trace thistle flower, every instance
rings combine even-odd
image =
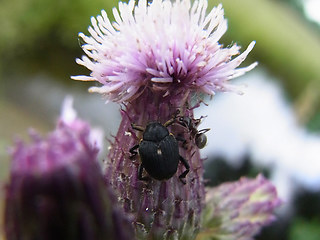
[[[224,18],[224,12],[221,5],[212,9],[209,14],[206,14],[207,6],[207,0],[196,1],[192,6],[189,0],[178,0],[173,3],[168,0],[155,0],[147,6],[146,0],[139,0],[137,7],[132,0],[128,4],[119,2],[119,13],[116,8],[112,10],[116,21],[112,25],[105,11],[101,11],[101,16],[91,19],[93,27],[89,27],[90,37],[86,36],[82,33],[78,34],[85,43],[82,47],[87,56],[77,59],[77,63],[86,67],[93,72],[88,76],[71,77],[76,80],[89,81],[98,81],[103,86],[90,88],[90,92],[97,92],[102,94],[110,100],[117,102],[129,102],[138,97],[146,91],[150,90],[164,97],[169,95],[181,99],[190,92],[202,92],[212,95],[218,91],[226,91],[234,88],[227,83],[231,79],[237,77],[254,68],[258,63],[254,63],[247,67],[236,69],[245,59],[256,42],[252,42],[244,52],[236,58],[231,58],[239,53],[240,47],[235,44],[229,48],[225,48],[217,42],[227,30],[227,22]]]
[[[78,34],[85,43],[82,47],[87,56],[77,59],[77,63],[86,67],[91,71],[90,76],[73,76],[75,80],[100,82],[101,86],[90,87],[89,91],[100,93],[110,101],[118,102],[124,106],[121,111],[122,119],[118,132],[111,146],[106,161],[106,179],[116,192],[125,211],[133,214],[137,237],[144,239],[194,239],[200,227],[200,216],[204,201],[203,165],[199,150],[191,141],[187,141],[187,147],[179,146],[180,155],[189,162],[190,170],[184,186],[177,177],[185,170],[181,163],[176,173],[171,179],[162,182],[154,180],[144,182],[138,179],[138,171],[139,159],[130,159],[129,149],[140,141],[142,135],[132,130],[131,123],[144,126],[153,121],[164,123],[179,109],[181,116],[193,119],[193,109],[202,102],[198,98],[195,103],[191,103],[192,96],[205,93],[211,95],[219,91],[231,91],[236,90],[229,83],[230,79],[241,75],[255,67],[256,63],[243,68],[236,68],[243,62],[256,42],[252,42],[244,52],[238,56],[240,47],[235,44],[225,49],[218,41],[228,28],[221,5],[215,7],[207,14],[207,0],[195,1],[192,5],[189,0],[155,0],[147,5],[147,0],[139,0],[137,4],[132,0],[127,3],[119,2],[119,10],[113,9],[115,22],[111,23],[105,11],[95,18],[91,18],[92,27],[88,29],[91,36],[87,36],[82,33]],[[189,131],[174,124],[168,128],[175,136],[179,135],[190,140]]]
[[[11,240],[23,239],[27,240],[40,239],[89,239],[131,239],[133,231],[132,226],[127,217],[116,207],[111,205],[116,203],[114,195],[106,186],[96,157],[98,149],[89,142],[90,129],[87,123],[77,119],[67,123],[60,120],[55,131],[45,138],[41,138],[37,133],[31,133],[32,141],[28,146],[19,140],[12,152],[11,176],[6,188],[5,229],[6,239]],[[118,229],[120,224],[123,229]]]
[[[262,227],[267,225],[274,221],[275,217],[273,214],[274,209],[281,205],[282,201],[278,198],[276,189],[270,182],[261,175],[258,175],[255,179],[241,178],[240,181],[221,184],[220,186],[208,190],[206,197],[206,208],[204,212],[204,219],[203,223],[204,227],[204,231],[202,235],[199,239],[206,239],[206,236],[216,239],[227,240],[231,240],[235,239],[240,240],[250,240],[259,232]]]

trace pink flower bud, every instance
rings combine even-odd
[[[5,211],[5,231],[7,240],[32,240],[37,239],[48,240],[65,239],[72,240],[85,239],[89,240],[96,239],[132,239],[133,230],[130,222],[120,209],[116,207],[116,201],[112,192],[106,185],[96,157],[98,150],[89,143],[89,137],[90,129],[87,123],[77,119],[67,124],[63,120],[59,122],[56,129],[44,139],[33,132],[32,136],[32,143],[26,144],[18,142],[12,152],[11,176],[6,188]]]
[[[209,189],[206,196],[206,202],[207,206],[204,212],[204,231],[215,239],[226,239],[249,240],[260,231],[262,227],[267,225],[275,220],[274,210],[281,205],[282,201],[278,197],[276,189],[271,182],[266,179],[261,175],[259,175],[254,179],[242,178],[236,182],[224,183],[217,187]]]

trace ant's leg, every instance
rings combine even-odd
[[[188,173],[189,173],[190,167],[187,161],[181,156],[180,157],[180,161],[182,162],[186,169],[179,177],[180,181],[184,184],[186,184],[186,182],[185,178]]]
[[[202,129],[197,132],[199,133],[205,133],[211,130],[209,129],[211,128],[206,128],[208,129]]]
[[[175,122],[177,117],[178,117],[178,114],[180,114],[180,110],[178,109],[173,115],[171,119],[170,119],[165,123],[164,124],[165,127],[169,126]]]

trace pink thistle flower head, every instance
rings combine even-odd
[[[275,186],[260,174],[254,179],[250,179],[243,177],[239,181],[235,182],[224,183],[217,187],[209,189],[206,196],[206,200],[207,206],[203,214],[204,218],[203,224],[206,229],[214,239],[227,239],[250,240],[265,226],[269,224],[277,218],[274,215],[274,210],[282,204],[282,200],[278,196]]]
[[[63,115],[59,120],[56,129],[46,137],[42,137],[35,132],[31,132],[31,143],[26,144],[20,140],[13,148],[11,155],[12,159],[10,177],[5,190],[5,203],[4,226],[6,238],[11,240],[24,239],[95,239],[116,239],[125,240],[132,239],[133,229],[131,225],[131,220],[116,204],[116,197],[113,192],[105,183],[100,166],[97,159],[98,147],[90,142],[91,129],[89,124],[64,111]],[[120,230],[117,224],[121,225],[123,229]]]
[[[235,44],[229,48],[225,48],[218,42],[227,29],[227,24],[221,4],[214,8],[207,14],[207,0],[199,0],[191,4],[189,0],[177,0],[173,2],[166,0],[155,0],[147,5],[147,0],[139,0],[137,6],[134,0],[130,0],[128,4],[120,2],[118,11],[115,7],[113,11],[115,22],[111,23],[105,11],[101,11],[101,16],[91,18],[92,26],[88,29],[91,36],[87,36],[80,32],[79,36],[86,42],[82,47],[87,56],[77,59],[77,63],[86,67],[91,71],[91,76],[72,76],[75,80],[100,82],[103,86],[97,87],[91,87],[89,91],[101,93],[109,100],[116,102],[129,102],[140,96],[144,91],[149,90],[154,94],[164,97],[169,96],[179,96],[193,92],[200,92],[212,95],[219,91],[226,91],[235,89],[227,82],[231,79],[237,77],[254,68],[258,63],[254,63],[244,68],[237,68],[245,59],[254,46],[254,40],[243,53],[236,57],[239,53],[240,47]]]

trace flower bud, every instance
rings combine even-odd
[[[255,179],[242,178],[236,182],[224,183],[217,187],[209,189],[206,196],[206,200],[207,206],[204,212],[204,223],[203,221],[204,232],[200,235],[213,237],[215,239],[231,240],[235,239],[240,240],[248,240],[258,233],[262,227],[269,224],[275,220],[274,212],[275,208],[281,205],[282,201],[278,198],[276,190],[272,183],[265,179],[262,175],[258,175]]]
[[[6,187],[5,212],[5,233],[8,240],[54,240],[61,239],[74,240],[132,239],[132,227],[128,220],[118,208],[110,205],[115,202],[113,194],[106,186],[98,163],[96,159],[97,149],[89,143],[90,128],[86,123],[78,120],[68,124],[60,121],[55,131],[45,138],[33,133],[32,142],[28,145],[18,142],[12,152],[12,162],[10,179]]]

